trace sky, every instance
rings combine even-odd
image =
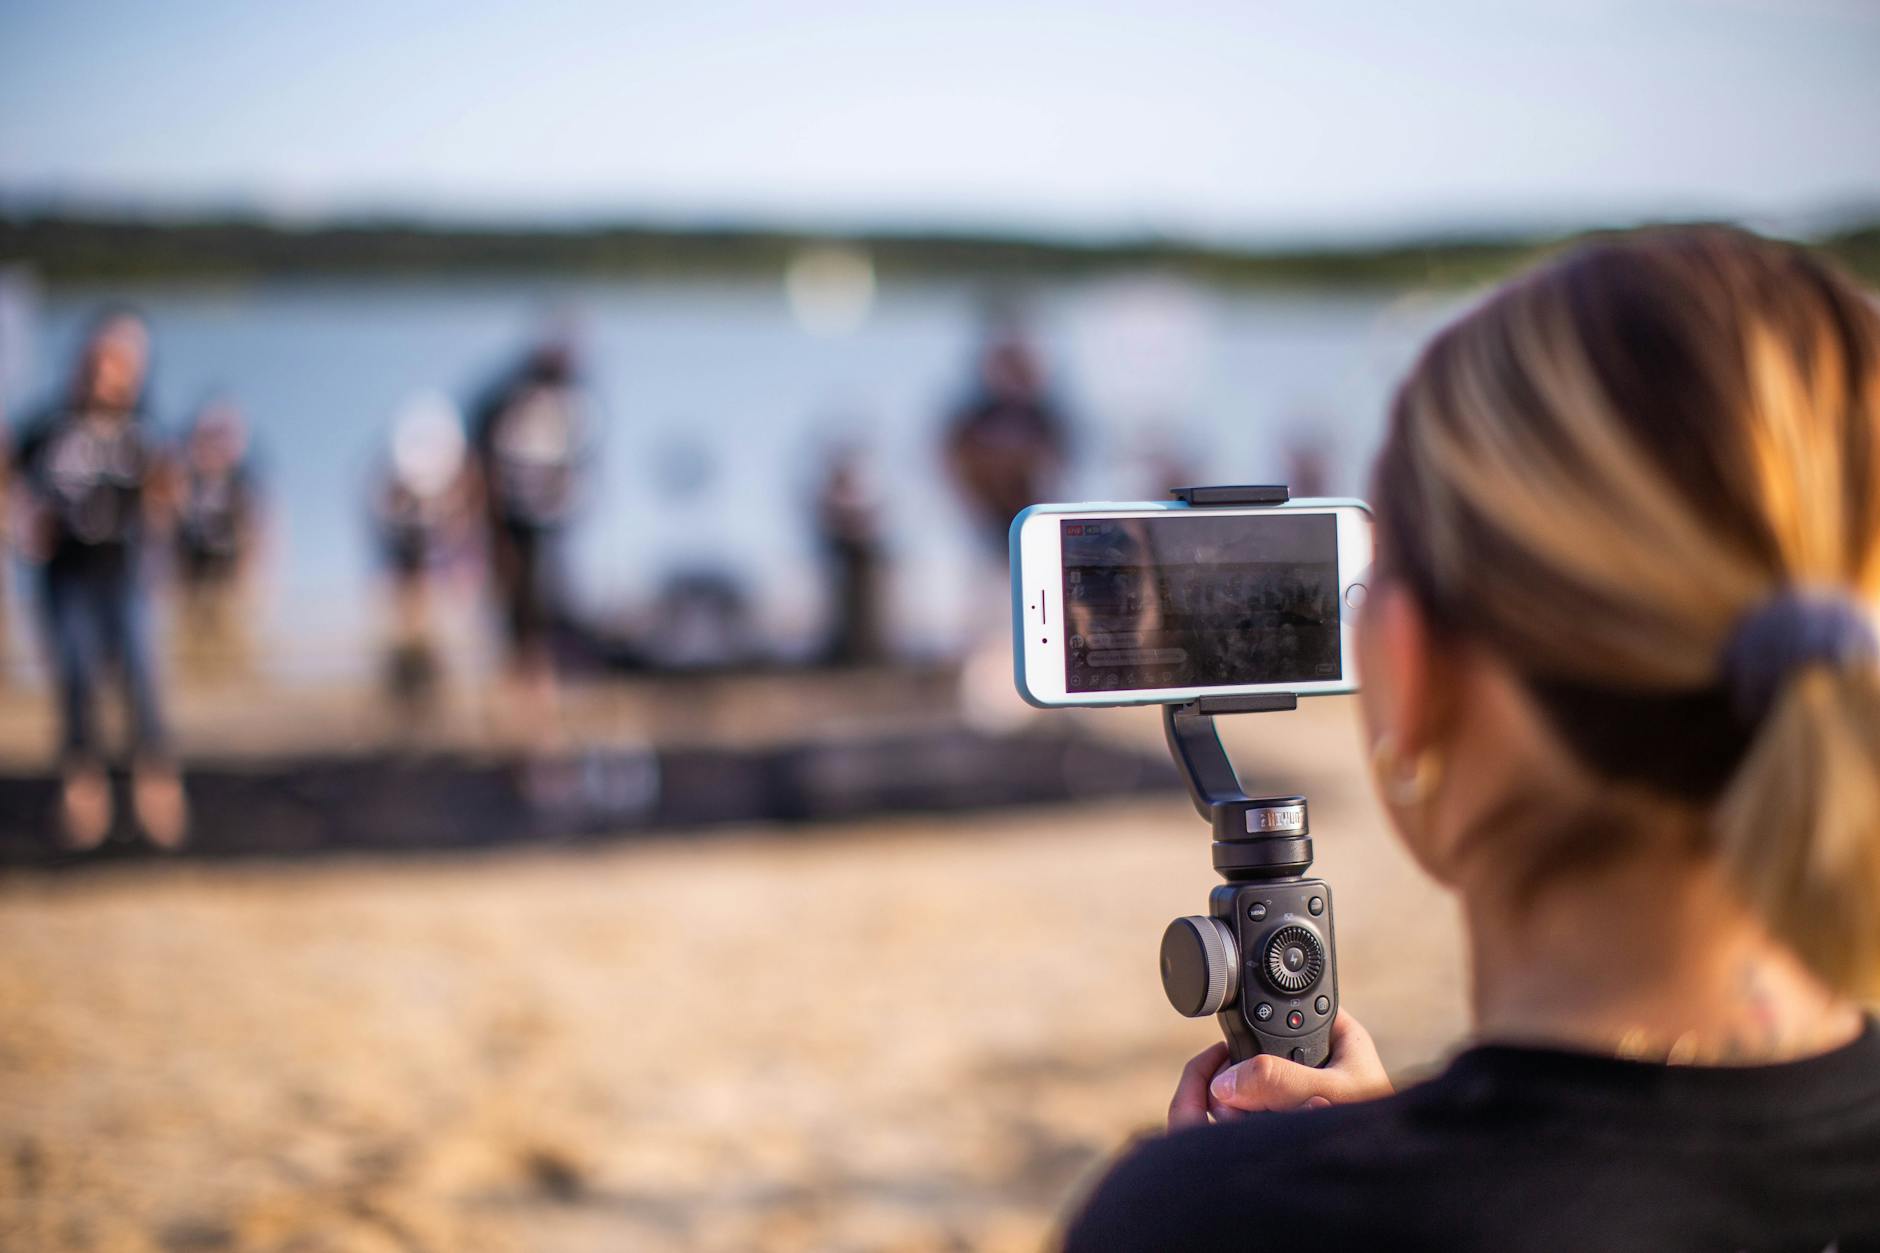
[[[1009,229],[1076,236],[1157,232],[1216,240],[1316,240],[1487,228],[1542,229],[1670,217],[1729,217],[1789,230],[1880,207],[1880,0],[1239,0],[1235,2],[727,2],[327,0],[306,4],[0,0],[0,194],[15,204],[51,198],[172,210],[250,208],[291,221],[372,212],[527,222],[633,219],[685,223],[775,222],[826,227]]]

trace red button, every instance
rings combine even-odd
[[[1287,1016],[1287,1024],[1290,1028],[1297,1029],[1303,1025],[1304,1017],[1301,1011],[1293,1010]]]

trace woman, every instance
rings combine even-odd
[[[1379,574],[1362,620],[1363,714],[1380,790],[1418,864],[1459,895],[1468,928],[1475,1044],[1437,1078],[1395,1095],[1366,1032],[1342,1015],[1323,1071],[1264,1056],[1224,1070],[1220,1045],[1190,1062],[1170,1107],[1171,1136],[1135,1151],[1101,1185],[1069,1233],[1073,1249],[1304,1248],[1855,1250],[1880,1247],[1880,1032],[1856,1005],[1880,990],[1880,358],[1880,313],[1853,285],[1804,251],[1720,228],[1647,234],[1583,248],[1511,285],[1435,339],[1399,392],[1375,476]]]
[[[19,451],[20,472],[36,507],[28,554],[41,563],[40,603],[58,694],[62,780],[61,817],[66,846],[83,852],[102,844],[114,822],[102,732],[94,707],[94,688],[111,672],[123,690],[132,767],[132,801],[138,824],[157,847],[174,851],[186,839],[187,811],[181,780],[169,746],[144,620],[147,609],[141,559],[149,529],[162,526],[173,509],[167,469],[150,435],[143,407],[149,360],[149,332],[140,315],[111,309],[96,319],[85,343],[66,399],[24,434]]]

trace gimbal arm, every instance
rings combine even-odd
[[[1297,795],[1254,797],[1247,795],[1221,743],[1213,718],[1219,714],[1289,711],[1298,707],[1295,694],[1276,694],[1205,698],[1162,708],[1165,736],[1171,755],[1183,775],[1196,809],[1211,825],[1214,836],[1214,866],[1226,879],[1302,874],[1311,865],[1312,853],[1305,797]]]
[[[1288,711],[1297,709],[1297,696],[1290,693],[1278,694],[1204,698],[1163,707],[1165,737],[1172,756],[1183,773],[1197,809],[1203,817],[1212,820],[1216,807],[1249,800],[1219,739],[1213,717],[1223,714]]]

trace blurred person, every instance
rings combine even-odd
[[[1046,392],[1042,368],[1031,345],[1015,331],[996,335],[982,356],[976,393],[951,417],[945,439],[946,458],[951,472],[965,496],[984,537],[1002,558],[1006,552],[1007,532],[1013,516],[1030,504],[1052,498],[1067,453],[1068,429],[1065,419]]]
[[[657,668],[673,670],[722,668],[748,664],[761,657],[763,643],[756,625],[753,602],[740,576],[718,564],[680,564],[663,574],[647,616],[645,651]]]
[[[1293,497],[1322,497],[1328,494],[1330,479],[1331,452],[1328,441],[1321,435],[1303,426],[1288,443],[1285,454],[1285,483]]]
[[[20,497],[14,483],[18,474],[17,457],[9,415],[4,409],[0,409],[0,554],[14,548],[15,514]],[[12,609],[14,598],[12,562],[0,558],[0,688],[10,685],[12,678],[10,663],[12,635]]]
[[[373,501],[373,519],[382,561],[391,580],[392,626],[387,675],[387,688],[395,703],[412,717],[423,717],[434,703],[442,675],[433,611],[436,573],[464,544],[474,512],[469,488],[467,447],[460,416],[451,401],[440,393],[426,392],[410,398],[394,416],[383,474]]]
[[[952,415],[945,437],[945,459],[985,546],[983,553],[997,559],[1000,578],[986,581],[986,594],[970,606],[966,629],[966,655],[960,671],[958,699],[962,715],[969,724],[985,733],[1001,733],[1032,717],[1034,712],[1011,692],[1009,614],[1003,590],[1009,526],[1016,514],[1029,504],[1055,497],[1067,450],[1068,424],[1046,391],[1042,367],[1030,343],[1018,331],[1006,329],[993,336],[982,353],[975,393]]]
[[[84,851],[102,843],[113,823],[111,792],[93,698],[100,676],[108,670],[116,675],[127,708],[134,816],[147,837],[161,848],[176,849],[186,838],[187,814],[183,786],[170,750],[147,633],[147,595],[140,568],[148,535],[163,528],[175,512],[174,474],[153,438],[143,411],[150,351],[149,330],[140,315],[121,309],[100,314],[85,338],[67,396],[22,433],[17,460],[31,509],[24,545],[40,567],[39,609],[52,663],[60,715],[61,821],[67,846]]]
[[[471,407],[470,437],[487,528],[489,571],[506,632],[509,677],[514,689],[521,732],[535,750],[554,750],[560,742],[559,698],[554,649],[556,631],[568,617],[557,549],[578,503],[589,434],[586,409],[571,346],[565,339],[555,336],[534,347]]]
[[[831,610],[829,632],[822,654],[825,661],[838,666],[879,662],[885,655],[883,620],[884,547],[881,534],[881,503],[878,489],[861,450],[853,446],[838,446],[829,454],[825,477],[816,500],[816,530],[828,571]]]
[[[1068,575],[1077,583],[1076,597],[1067,597],[1068,644],[1072,658],[1066,684],[1071,691],[1138,686],[1135,675],[1104,659],[1124,651],[1160,646],[1169,603],[1168,583],[1155,577],[1157,568],[1147,525],[1139,519],[1104,522],[1101,540],[1086,541],[1079,560],[1084,563]],[[1097,527],[1086,526],[1085,534],[1096,535]]]
[[[667,519],[680,523],[678,544],[669,547],[644,624],[642,653],[654,668],[699,670],[747,665],[768,658],[770,638],[758,629],[756,603],[743,574],[727,556],[728,544],[736,538],[738,510],[725,494],[724,466],[718,451],[693,428],[662,438],[652,451],[651,468]]]
[[[249,454],[248,423],[239,408],[225,398],[208,401],[196,414],[183,441],[180,469],[180,497],[175,527],[175,567],[181,595],[182,620],[180,638],[186,663],[201,676],[245,672],[250,661],[243,601],[259,548],[261,517],[258,495]]]
[[[1870,297],[1809,252],[1719,227],[1647,233],[1583,247],[1512,284],[1435,338],[1400,389],[1374,476],[1379,558],[1361,623],[1362,711],[1379,790],[1396,830],[1421,867],[1459,895],[1471,954],[1474,1044],[1437,1077],[1395,1095],[1367,1032],[1341,1013],[1324,1070],[1265,1055],[1225,1069],[1221,1044],[1191,1061],[1170,1105],[1170,1136],[1137,1149],[1101,1184],[1068,1233],[1070,1249],[1298,1247],[1425,1249],[1846,1250],[1880,1248],[1880,1026],[1859,1007],[1880,992],[1880,319]]]
[[[8,545],[14,525],[18,493],[12,490],[17,469],[13,436],[14,400],[24,394],[31,372],[32,350],[39,314],[40,292],[30,268],[22,264],[0,265],[0,551]],[[11,682],[12,607],[15,593],[11,563],[0,561],[0,688]]]

